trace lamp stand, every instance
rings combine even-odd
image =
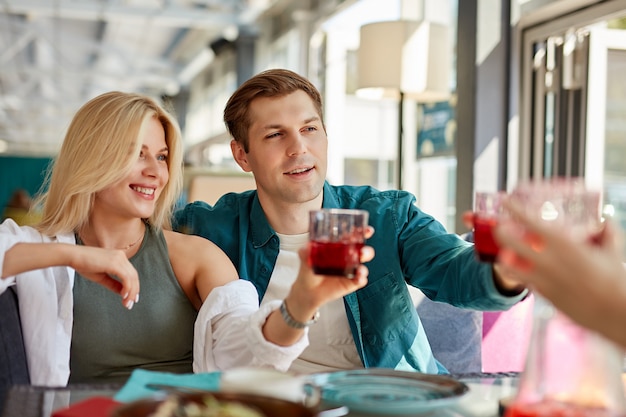
[[[404,97],[404,93],[401,89],[399,92],[398,111],[398,123],[397,154],[396,174],[397,186],[398,191],[403,189],[403,176],[402,178],[403,170],[403,115]]]

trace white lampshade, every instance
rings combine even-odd
[[[397,96],[401,90],[407,97],[426,102],[446,100],[450,95],[450,85],[451,55],[449,37],[449,28],[444,25],[431,22],[399,20],[372,23],[361,26],[360,33],[360,46],[358,52],[358,89],[383,89],[385,96]]]

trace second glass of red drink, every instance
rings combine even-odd
[[[502,201],[508,195],[503,191],[496,192],[475,192],[474,214],[473,218],[474,228],[474,241],[476,254],[479,260],[483,262],[495,262],[499,249],[493,235],[493,228],[497,225],[498,219],[502,214]]]
[[[311,248],[308,262],[316,274],[327,275],[342,275],[349,278],[353,278],[360,263],[360,252],[365,242],[365,234],[368,223],[368,212],[364,210],[348,209],[323,209],[310,212],[309,238],[311,242]]]

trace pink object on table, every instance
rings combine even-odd
[[[527,298],[506,311],[492,312],[483,312],[482,372],[523,372],[532,325],[534,298],[531,293]]]

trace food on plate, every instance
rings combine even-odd
[[[222,401],[217,399],[210,395],[203,397],[201,403],[193,402],[183,403],[178,397],[174,396],[169,397],[161,403],[158,407],[149,417],[267,417],[253,407],[234,401]]]

